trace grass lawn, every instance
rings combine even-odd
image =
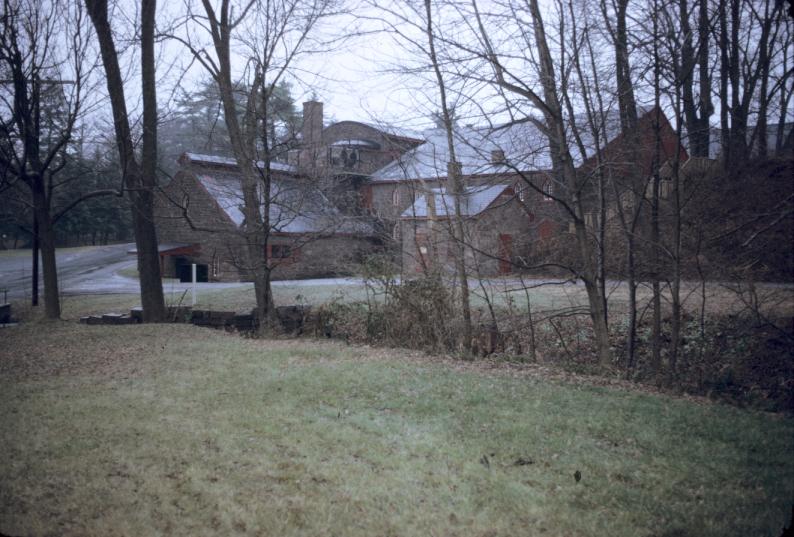
[[[779,535],[790,512],[794,474],[794,420],[781,416],[591,384],[584,380],[550,380],[539,370],[489,370],[481,365],[444,361],[407,353],[315,341],[255,340],[185,325],[103,326],[33,322],[0,331],[0,444],[0,532],[11,535],[225,535],[230,534],[371,536],[376,535],[723,536]]]

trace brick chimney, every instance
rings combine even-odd
[[[302,136],[302,149],[300,157],[300,165],[303,167],[314,167],[318,165],[318,159],[320,148],[322,141],[323,117],[323,103],[316,101],[303,102],[303,123],[301,132]]]
[[[499,149],[495,149],[491,151],[491,164],[498,165],[505,164],[505,154],[503,150]]]

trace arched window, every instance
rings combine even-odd
[[[400,193],[399,186],[396,186],[393,192],[392,193],[392,204],[395,206],[399,206],[400,202]]]
[[[542,186],[542,191],[543,195],[542,197],[543,201],[553,201],[554,190],[552,180],[546,180]]]

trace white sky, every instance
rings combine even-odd
[[[343,46],[320,48],[315,52],[297,58],[288,80],[293,83],[293,93],[298,105],[313,95],[324,103],[325,121],[353,120],[388,123],[397,126],[419,129],[431,125],[431,114],[438,110],[437,87],[426,77],[397,71],[418,61],[428,61],[397,45],[398,36],[393,32],[372,32],[384,25],[361,16],[382,15],[374,7],[359,7],[354,9],[358,18],[347,16],[328,19],[318,29],[318,36],[340,35],[368,29],[367,34],[349,39]],[[171,41],[159,43],[158,97],[165,110],[178,85],[193,90],[206,74],[181,44]],[[112,19],[116,27],[118,47],[122,49],[125,42],[132,44],[124,55],[121,64],[129,66],[129,82],[125,88],[133,117],[140,108],[139,84],[136,74],[139,57],[132,24],[138,19],[137,7],[139,0],[119,0],[120,6]],[[185,10],[185,2],[192,2],[197,12],[202,9],[199,0],[159,0],[158,30],[162,31]],[[487,95],[476,94],[472,101],[491,109]],[[467,117],[464,110],[461,122],[483,124],[484,117]],[[515,35],[504,34],[502,43],[513,42],[514,47],[522,45]],[[515,49],[517,61],[526,61],[524,49]],[[244,62],[239,56],[234,62],[238,72],[242,70]],[[415,0],[398,0],[395,5],[407,6],[409,1],[422,5]],[[414,29],[413,37],[423,43],[425,38]],[[490,0],[481,0],[483,12],[489,7]],[[193,27],[192,37],[200,37],[201,32]],[[579,23],[584,23],[589,15],[583,13]],[[508,32],[527,26],[518,24]],[[385,0],[357,0],[374,3]],[[610,51],[601,51],[609,57]],[[494,36],[502,29],[495,29]],[[604,79],[611,78],[607,72]],[[205,44],[210,44],[205,35]]]
[[[286,79],[293,84],[293,95],[298,105],[314,96],[324,103],[325,119],[382,122],[418,129],[431,124],[430,115],[435,108],[426,96],[416,90],[424,84],[417,77],[394,72],[398,65],[408,62],[405,52],[396,48],[393,33],[372,33],[376,23],[348,16],[337,16],[325,20],[317,29],[318,39],[339,34],[368,30],[366,34],[348,39],[344,44],[329,47],[297,57]],[[194,88],[202,78],[206,78],[206,71],[195,62],[191,65],[191,55],[181,44],[174,42],[160,43],[158,98],[165,105],[177,84],[187,88]],[[158,21],[167,20],[185,8],[173,5],[161,6]],[[241,55],[232,60],[238,72],[243,72],[245,61]],[[138,94],[135,83],[132,87],[131,99]],[[137,56],[128,56],[128,62],[138,62]],[[201,9],[199,2],[195,2],[197,11]]]

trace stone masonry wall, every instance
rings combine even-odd
[[[209,281],[238,281],[252,279],[243,269],[247,264],[247,254],[244,240],[237,228],[196,179],[192,172],[181,170],[158,196],[155,205],[156,222],[159,242],[163,244],[174,243],[200,244],[200,252],[194,256],[186,256],[188,262],[207,265]],[[271,263],[275,268],[272,275],[274,279],[308,278],[355,272],[355,265],[362,257],[377,248],[372,239],[349,236],[316,237],[280,234],[273,234],[269,240],[271,254],[282,255],[289,250],[290,258],[271,258]],[[175,277],[174,258],[166,258],[165,277]],[[193,229],[182,214],[185,205],[190,219],[198,229]]]

